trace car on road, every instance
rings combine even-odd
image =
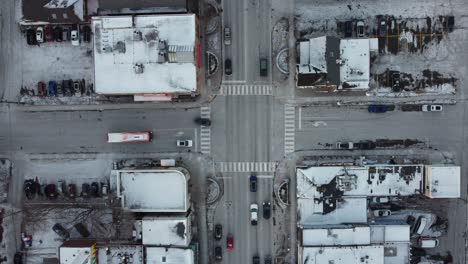
[[[216,224],[215,227],[214,232],[214,236],[216,240],[220,240],[222,237],[222,225],[220,224]]]
[[[339,142],[336,144],[336,148],[339,149],[352,150],[354,147],[354,143],[352,142]]]
[[[124,132],[120,133],[108,133],[107,136],[107,142],[110,143],[139,143],[150,142],[152,137],[152,136],[151,132]]]
[[[380,20],[379,31],[379,35],[382,37],[386,35],[387,31],[387,24],[385,18],[383,18]]]
[[[222,256],[222,248],[220,246],[216,246],[215,249],[215,258],[218,262],[219,261],[223,259]]]
[[[252,192],[256,192],[257,190],[257,176],[253,174],[249,177],[249,183],[250,191]]]
[[[79,33],[77,29],[75,29],[71,31],[71,42],[73,46],[79,46],[80,42],[79,41]]]
[[[229,234],[226,239],[226,243],[227,249],[228,251],[232,251],[234,247],[234,243],[233,245],[234,241],[233,236],[230,234]]]
[[[54,40],[54,32],[52,27],[50,26],[46,26],[45,29],[45,38],[47,42],[53,42]]]
[[[26,36],[27,44],[30,45],[36,45],[37,43],[36,36],[35,38],[35,33],[34,29],[31,29],[31,28],[26,31]]]
[[[56,96],[56,82],[54,81],[49,81],[48,86],[48,95],[51,97]]]
[[[231,74],[232,76],[232,63],[231,59],[226,59],[225,62],[225,74],[230,76]]]
[[[263,216],[265,219],[269,219],[271,215],[271,204],[268,200],[267,202],[263,202]]]
[[[46,196],[49,200],[53,200],[57,199],[58,194],[57,192],[56,185],[54,184],[47,184],[44,190]]]
[[[422,105],[422,108],[421,108],[423,112],[439,112],[443,110],[443,109],[442,105]]]
[[[384,217],[389,216],[391,215],[391,211],[386,209],[378,209],[380,210],[375,210],[373,211],[373,215],[376,217]]]
[[[42,27],[38,27],[36,30],[36,41],[39,43],[43,43],[44,41],[44,28]]]
[[[353,33],[352,21],[346,21],[344,24],[344,37],[347,38],[351,38]]]
[[[368,112],[371,113],[384,113],[388,111],[389,110],[387,105],[374,105],[372,104],[368,106]]]
[[[260,58],[260,76],[266,77],[268,74],[268,60],[265,58]]]
[[[260,264],[260,257],[258,255],[254,255],[252,259],[252,263],[255,264]]]
[[[365,30],[365,25],[363,21],[361,20],[359,21],[357,21],[356,25],[357,37],[361,38],[364,37],[365,37],[364,28]]]
[[[420,237],[418,240],[418,246],[421,248],[434,248],[438,246],[439,245],[439,241],[437,238],[429,237]]]
[[[211,120],[207,118],[203,118],[199,117],[195,119],[195,123],[196,123],[203,126],[210,126],[211,124]]]
[[[224,30],[224,44],[227,45],[231,45],[231,31],[229,27],[225,27]]]
[[[90,42],[91,40],[91,28],[88,26],[86,24],[83,28],[83,40],[86,42]]]
[[[62,42],[63,38],[63,35],[62,28],[58,27],[55,27],[54,30],[54,37],[56,42]]]
[[[265,258],[264,264],[272,264],[272,259],[271,255],[266,255]]]
[[[56,223],[52,228],[53,231],[58,235],[64,239],[68,239],[70,236],[69,232],[60,224],[58,223]]]
[[[254,203],[250,205],[250,215],[251,225],[257,225],[258,221],[258,205]]]
[[[177,147],[192,147],[193,145],[193,141],[191,140],[177,140],[176,143]]]

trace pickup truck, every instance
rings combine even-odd
[[[439,112],[443,110],[443,106],[441,105],[433,105],[427,104],[425,105],[402,105],[401,108],[402,111],[415,111],[432,112]]]

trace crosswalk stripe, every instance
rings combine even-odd
[[[211,152],[211,131],[210,127],[202,126],[200,126],[200,149],[201,153],[206,154],[210,154]],[[204,106],[200,108],[200,116],[203,118],[210,118],[210,114],[211,110],[210,106]]]
[[[217,166],[221,172],[274,172],[276,169],[276,163],[274,162],[217,162]]]
[[[223,84],[220,89],[219,94],[220,95],[224,96],[233,95],[272,95],[273,90],[271,85],[229,85]]]
[[[284,112],[284,150],[285,154],[291,153],[295,151],[295,124],[296,126],[295,119],[295,107],[292,105],[285,105]]]

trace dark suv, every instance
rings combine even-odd
[[[265,58],[260,58],[260,76],[263,76],[264,77],[268,75],[268,60]]]
[[[260,264],[260,257],[258,256],[253,256],[253,264]]]
[[[232,75],[232,64],[231,59],[226,59],[225,62],[225,74],[228,75]]]
[[[257,179],[256,175],[251,175],[249,179],[250,181],[250,191],[252,192],[256,192],[257,190]]]
[[[215,247],[215,257],[217,261],[222,260],[222,248],[220,246],[216,246],[218,247]]]
[[[269,219],[271,215],[271,204],[268,200],[267,202],[263,202],[263,216],[265,219]]]
[[[214,236],[216,240],[220,240],[222,237],[222,225],[220,224],[216,224],[215,227]]]
[[[54,232],[60,236],[61,237],[65,239],[69,238],[70,236],[69,232],[60,224],[58,223],[56,223],[52,228]]]

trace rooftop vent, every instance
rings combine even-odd
[[[144,68],[143,64],[139,63],[138,63],[134,65],[134,70],[136,74],[142,74],[144,72]]]
[[[133,32],[133,37],[134,41],[142,41],[142,32],[137,30]]]
[[[116,50],[120,53],[125,53],[126,51],[126,47],[125,42],[121,41],[118,41],[115,46],[115,50]]]

